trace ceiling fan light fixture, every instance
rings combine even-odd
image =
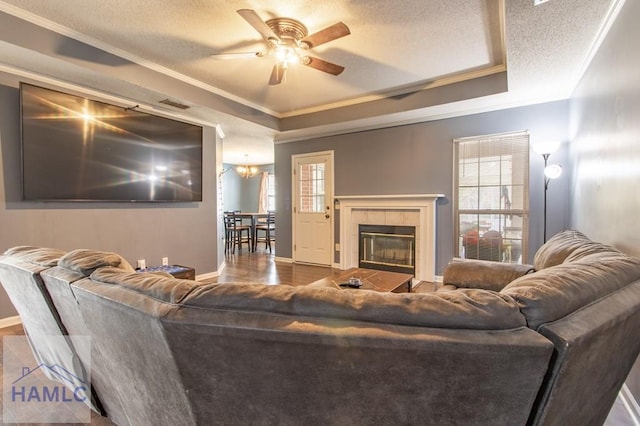
[[[289,46],[279,45],[275,50],[275,54],[277,61],[284,65],[295,64],[300,62],[300,57],[297,51],[293,48]]]
[[[237,13],[262,36],[268,44],[268,51],[261,55],[255,54],[259,57],[273,55],[276,62],[272,69],[268,85],[278,85],[285,81],[285,72],[289,65],[300,63],[320,71],[336,76],[342,73],[345,67],[327,61],[316,57],[307,56],[306,52],[318,46],[351,34],[349,28],[342,22],[338,22],[319,31],[309,34],[307,27],[299,21],[295,19],[280,17],[263,21],[256,11],[251,9],[238,9]],[[215,55],[221,57],[229,56],[224,54]]]

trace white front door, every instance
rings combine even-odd
[[[333,217],[333,151],[292,156],[294,193],[293,228],[293,258],[294,262],[309,263],[328,266],[332,265]]]

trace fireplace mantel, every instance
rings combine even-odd
[[[346,269],[358,266],[358,246],[357,229],[359,224],[386,225],[408,225],[416,227],[416,279],[420,281],[434,281],[435,273],[436,199],[443,198],[444,194],[402,194],[400,195],[368,195],[338,196],[334,197],[339,201],[340,216],[340,269]]]
[[[435,201],[439,198],[444,197],[444,194],[394,194],[390,195],[359,195],[335,196],[335,199],[339,200],[341,204],[346,203],[353,203],[358,204],[362,202],[366,203],[373,202],[379,202],[391,205],[397,204],[400,205],[410,205],[416,203],[422,203],[431,201]]]

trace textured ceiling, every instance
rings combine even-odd
[[[192,106],[188,111],[173,113],[202,122],[218,124],[225,134],[225,162],[242,163],[247,153],[257,163],[272,162],[273,142],[469,113],[478,111],[566,98],[570,95],[618,0],[551,0],[535,8],[532,0],[408,0],[394,2],[378,0],[275,1],[239,0],[197,2],[190,0],[55,0],[0,0],[0,71],[54,83],[69,82],[161,110],[158,101],[167,97]],[[212,53],[264,50],[264,40],[235,10],[244,8],[254,9],[261,18],[290,17],[302,21],[312,33],[342,20],[350,29],[352,34],[312,49],[312,55],[345,66],[345,72],[336,77],[305,66],[289,67],[284,84],[273,86],[267,84],[274,61],[273,57],[215,60]],[[14,29],[34,25],[44,30],[25,29],[19,36]]]

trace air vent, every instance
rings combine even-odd
[[[164,104],[184,110],[190,108],[188,105],[182,104],[178,102],[170,100],[169,98],[165,99],[158,102]]]

